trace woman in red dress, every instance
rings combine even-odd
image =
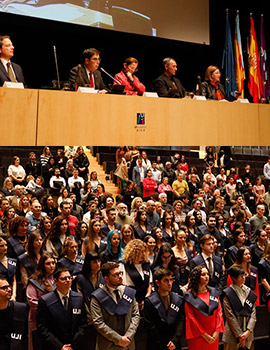
[[[190,275],[189,289],[185,296],[186,330],[186,337],[189,350],[218,350],[219,342],[219,333],[224,332],[224,325],[222,311],[218,296],[218,292],[216,289],[208,287],[209,277],[208,270],[202,266],[197,266],[192,271]]]

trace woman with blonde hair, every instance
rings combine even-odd
[[[100,254],[100,253],[106,249],[107,242],[105,237],[101,230],[101,224],[99,220],[95,219],[94,219],[89,222],[89,227],[87,235],[82,244],[82,255],[84,258],[86,254],[95,251]]]
[[[72,276],[74,276],[78,275],[81,271],[83,266],[84,261],[84,257],[78,256],[78,244],[74,238],[75,237],[66,237],[65,241],[64,241],[62,253],[63,257],[58,261],[58,265],[61,267],[67,267],[69,271]]]
[[[144,303],[144,299],[151,294],[152,288],[152,275],[149,262],[148,261],[147,251],[147,247],[146,243],[139,239],[133,239],[126,247],[123,256],[124,262],[120,265],[123,272],[123,285],[128,286],[136,290],[136,299],[139,305],[140,310],[143,310]]]
[[[134,230],[132,226],[128,224],[124,224],[121,229],[120,236],[121,240],[121,244],[122,248],[125,248],[128,243],[135,239]]]
[[[3,186],[0,191],[1,192],[6,196],[11,196],[15,194],[14,186],[13,185],[13,181],[11,177],[6,177],[3,183]]]
[[[202,90],[201,94],[207,98],[207,99],[222,100],[226,100],[226,93],[224,87],[220,82],[221,73],[220,72],[219,68],[216,66],[211,65],[206,69],[205,76],[205,80],[201,85]]]
[[[17,210],[16,209],[16,214],[20,216],[26,216],[26,215],[30,210],[31,212],[31,206],[30,201],[27,195],[22,195],[20,198]]]

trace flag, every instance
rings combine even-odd
[[[254,103],[258,103],[261,98],[262,92],[261,71],[260,73],[259,56],[258,49],[254,24],[252,16],[250,16],[250,38],[249,59],[248,57],[249,63],[249,78],[248,87]]]
[[[235,72],[237,88],[239,94],[239,98],[243,98],[244,96],[244,88],[245,72],[243,58],[242,48],[241,39],[240,28],[239,17],[238,13],[237,13],[235,21],[235,32],[234,43],[235,63]]]
[[[267,62],[266,47],[264,31],[263,22],[263,15],[261,15],[261,20],[260,39],[260,63],[261,75],[263,94],[262,92],[263,97],[269,100],[270,86],[269,75],[269,71]]]
[[[226,10],[226,32],[224,49],[223,56],[222,64],[222,68],[223,70],[225,65],[225,90],[227,95],[227,99],[230,101],[235,99],[237,87],[236,82],[234,66],[234,59],[232,43],[231,33],[228,10]]]

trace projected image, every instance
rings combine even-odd
[[[78,24],[126,32],[192,42],[209,44],[209,0],[193,0],[192,2],[187,0],[157,0],[149,2],[144,0],[71,0],[67,1],[59,0],[0,0],[0,11],[10,13]]]

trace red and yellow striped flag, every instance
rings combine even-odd
[[[249,60],[249,78],[248,87],[254,103],[258,103],[260,101],[262,93],[262,87],[261,76],[259,58],[258,48],[257,43],[256,36],[253,19],[254,18],[250,17],[250,39]]]

